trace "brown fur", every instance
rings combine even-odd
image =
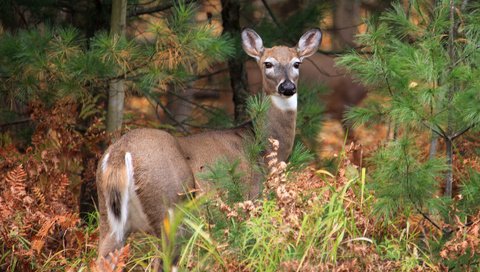
[[[114,190],[124,191],[128,190],[125,166],[125,152],[131,152],[133,171],[134,193],[130,194],[129,211],[124,238],[132,231],[149,231],[156,235],[161,235],[162,221],[167,215],[167,210],[184,198],[186,193],[194,189],[208,190],[208,184],[195,182],[195,176],[209,165],[223,157],[229,160],[240,160],[239,170],[247,174],[245,180],[248,184],[248,198],[256,198],[260,191],[260,179],[251,170],[245,154],[245,141],[252,133],[250,125],[245,125],[237,128],[207,132],[185,137],[177,138],[161,130],[149,129],[139,129],[129,132],[106,150],[105,154],[109,154],[104,174],[102,168],[104,157],[99,161],[97,173],[97,185],[99,192],[100,228],[100,235],[99,256],[104,256],[123,245],[123,239],[119,242],[110,234],[112,229],[109,225],[107,214],[108,200]],[[269,136],[278,140],[280,144],[278,155],[279,160],[287,160],[292,150],[295,133],[296,110],[281,110],[272,105],[267,114],[267,123]],[[290,61],[299,56],[297,50],[286,47],[277,47],[264,49],[263,46],[251,51],[262,54],[259,58],[259,66],[263,67],[262,59],[271,56],[275,58],[289,69]],[[264,82],[264,91],[271,96],[277,93],[276,86],[286,78],[277,77]],[[256,33],[252,36],[247,36],[248,40],[255,42]],[[290,80],[296,83],[296,78]]]

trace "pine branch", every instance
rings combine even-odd
[[[424,218],[429,222],[436,228],[439,230],[442,230],[438,224],[436,223],[426,214],[418,207],[416,202],[412,198],[410,190],[409,189],[408,196],[409,200],[411,201],[413,206],[416,210],[417,212],[421,214],[423,218]],[[405,146],[404,145],[403,149],[406,166],[406,172],[405,174],[407,182],[407,188],[410,189],[409,183],[410,183],[409,179],[410,175],[409,176],[410,170],[410,163],[407,157],[407,151]]]
[[[473,124],[455,133],[451,136],[450,137],[450,138],[452,141],[458,137],[462,135],[474,127],[477,124]]]
[[[446,133],[440,126],[436,125],[436,128],[430,126],[426,120],[422,120],[422,125],[423,125],[439,136],[443,138],[448,138],[448,135]]]
[[[419,214],[423,216],[422,217],[432,224],[434,227],[441,231],[443,231],[443,229],[436,223],[426,214],[422,211],[421,211],[414,201],[412,200],[410,196],[409,195],[410,200],[411,200],[414,207]]]

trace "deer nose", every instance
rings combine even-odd
[[[291,96],[295,94],[296,92],[296,87],[294,83],[289,80],[285,80],[284,82],[279,85],[278,90],[279,93],[286,96]]]

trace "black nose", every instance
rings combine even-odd
[[[296,87],[294,83],[289,80],[285,80],[284,82],[279,85],[278,90],[279,93],[286,96],[291,96],[295,94],[296,92]]]

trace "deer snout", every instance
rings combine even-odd
[[[291,96],[295,94],[296,92],[296,88],[295,84],[291,81],[287,79],[279,85],[278,90],[279,93],[286,96]]]

